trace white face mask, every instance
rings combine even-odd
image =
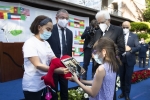
[[[67,26],[68,22],[68,20],[64,19],[58,19],[58,25],[59,25],[64,28]]]
[[[99,25],[99,26],[103,33],[104,31],[105,33],[105,29],[106,30],[108,26],[104,23],[100,24]]]
[[[129,33],[129,29],[123,29],[124,34],[125,34]]]
[[[94,55],[94,59],[98,64],[102,64],[103,60],[103,58],[99,58],[98,54],[94,54],[93,57]]]

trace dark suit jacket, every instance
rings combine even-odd
[[[123,60],[123,62],[127,62],[129,67],[130,65],[131,67],[135,65],[136,61],[136,55],[135,57],[136,52],[138,52],[140,48],[139,40],[138,39],[137,35],[130,32],[129,35],[127,43],[127,45],[131,47],[131,51],[127,52],[126,53],[126,58],[124,55]]]
[[[85,49],[89,43],[91,38],[90,37],[89,32],[91,28],[92,27],[86,27],[86,28],[83,33],[81,37],[81,39],[85,39],[83,47],[83,49]]]
[[[148,44],[144,43],[146,44],[140,44],[141,47],[139,51],[139,57],[146,57],[146,53],[148,50]]]
[[[52,33],[51,37],[47,40],[49,43],[56,57],[60,58],[61,52],[60,42],[58,28],[56,23],[55,25],[53,25]],[[66,34],[67,48],[68,52],[67,50],[68,55],[72,56],[72,50],[73,36],[72,31],[67,28],[66,29]]]
[[[108,37],[114,41],[118,47],[119,51],[119,56],[122,57],[122,55],[125,51],[125,43],[124,39],[123,30],[121,27],[113,25],[110,25],[109,29],[108,30],[107,32],[106,30],[104,37]],[[103,37],[103,31],[102,33],[101,29],[100,29],[96,31],[94,38],[95,42],[102,37]]]

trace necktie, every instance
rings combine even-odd
[[[124,36],[125,46],[127,43],[126,34],[124,34]]]
[[[68,54],[67,53],[67,47],[65,37],[64,32],[64,28],[61,29],[62,33],[62,55]]]

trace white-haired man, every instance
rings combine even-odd
[[[94,38],[95,42],[102,37],[107,37],[113,40],[117,45],[119,50],[119,54],[117,55],[116,56],[116,57],[120,57],[121,60],[122,56],[122,55],[125,51],[125,44],[123,30],[121,27],[110,24],[110,20],[111,20],[109,12],[105,10],[102,10],[98,12],[95,17],[96,17],[97,22],[98,21],[100,29],[96,31]],[[98,62],[96,65],[95,63],[97,62],[94,62],[94,65],[92,69],[92,73],[95,73],[96,70],[99,65]],[[114,92],[114,100],[116,100],[116,92]]]

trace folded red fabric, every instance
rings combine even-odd
[[[54,88],[55,86],[54,82],[53,77],[54,70],[61,67],[65,67],[66,68],[62,62],[60,61],[62,60],[71,57],[67,55],[65,55],[60,58],[55,58],[51,60],[50,67],[47,74],[46,75],[41,77],[42,80],[44,80],[45,85],[48,85]],[[60,74],[63,78],[67,79],[67,77],[71,77],[73,75],[70,73],[66,73],[68,74]]]

